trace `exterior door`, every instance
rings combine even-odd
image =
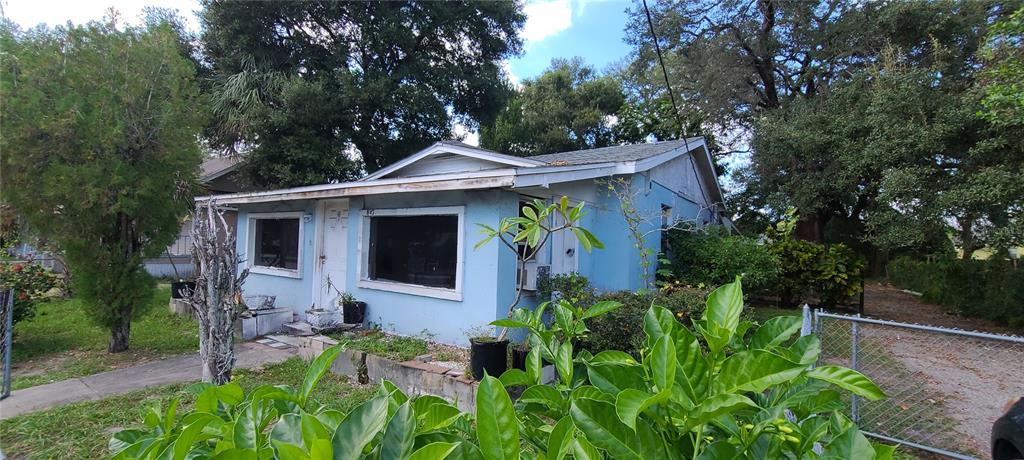
[[[316,291],[317,306],[323,308],[333,307],[339,294],[347,290],[346,275],[346,267],[348,219],[348,200],[325,200],[320,203],[320,227],[319,251],[316,271],[319,281],[316,285]]]

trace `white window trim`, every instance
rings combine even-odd
[[[305,212],[301,211],[293,212],[252,213],[247,216],[247,249],[250,255],[247,259],[247,267],[250,273],[300,279],[302,278],[303,257],[304,253],[303,243],[304,238]],[[297,219],[299,223],[298,234],[298,248],[297,269],[289,269],[261,266],[255,264],[255,256],[256,252],[255,247],[256,243],[255,239],[256,221],[262,219],[284,219],[287,218],[293,218]]]
[[[392,292],[457,301],[463,301],[462,288],[464,265],[464,246],[465,242],[464,225],[465,206],[448,206],[442,207],[402,208],[388,209],[364,209],[361,214],[360,232],[357,250],[359,257],[359,263],[357,267],[357,286],[361,288],[380,290]],[[457,258],[454,289],[450,289],[390,281],[368,279],[368,273],[370,225],[371,217],[380,216],[426,216],[429,215],[457,215]]]

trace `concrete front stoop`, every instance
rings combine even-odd
[[[477,382],[462,373],[462,369],[442,366],[416,359],[403,362],[398,362],[356,350],[347,349],[342,351],[331,367],[331,372],[340,375],[345,375],[361,383],[379,382],[386,379],[408,394],[430,394],[454,401],[460,410],[470,412],[474,411]],[[299,338],[298,355],[308,361],[312,361],[326,349],[339,343],[332,338],[320,335]]]

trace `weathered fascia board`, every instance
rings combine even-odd
[[[519,188],[540,186],[545,188],[552,184],[576,181],[625,174],[631,174],[635,172],[635,162],[623,162],[619,163],[605,163],[574,166],[562,166],[538,168],[526,168],[518,169],[515,178],[514,188]]]
[[[296,200],[336,198],[379,194],[478,189],[509,187],[515,183],[510,174],[501,176],[454,178],[436,178],[432,180],[412,180],[365,182],[354,182],[339,184],[330,184],[333,186],[316,186],[274,191],[212,196],[218,204],[246,204]],[[196,197],[196,201],[206,201],[212,197]]]

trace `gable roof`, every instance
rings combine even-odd
[[[200,170],[200,181],[207,182],[227,174],[237,169],[243,158],[239,155],[234,155],[230,156],[224,156],[211,158],[202,162]]]
[[[678,140],[649,143],[622,145],[530,156],[527,158],[553,165],[576,165],[644,160],[677,149],[684,148],[689,144],[697,145],[702,143],[702,138],[691,138],[684,140]]]
[[[379,179],[389,175],[403,168],[428,157],[453,154],[488,161],[506,167],[526,167],[543,165],[543,162],[523,157],[507,155],[473,146],[457,141],[440,141],[406,158],[379,170],[359,180],[364,182]]]
[[[439,190],[461,190],[503,187],[518,189],[529,187],[546,187],[551,184],[646,172],[666,162],[696,152],[691,158],[698,173],[702,189],[710,195],[704,197],[707,205],[712,206],[723,203],[723,195],[714,170],[713,161],[703,138],[696,137],[683,140],[616,146],[525,157],[510,156],[455,141],[438,142],[402,160],[354,182],[324,184],[286,189],[221,195],[217,199],[224,204],[264,202],[299,199],[313,199],[404,192]],[[455,167],[437,168],[437,162],[455,162]],[[423,164],[412,166],[423,159]]]

